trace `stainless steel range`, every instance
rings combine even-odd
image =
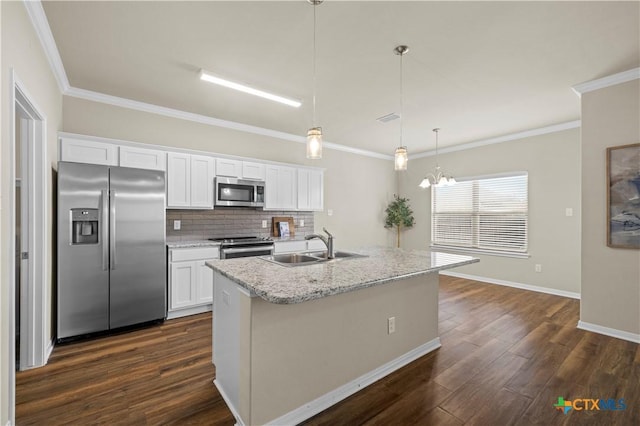
[[[274,243],[272,239],[268,237],[246,236],[248,237],[209,238],[212,241],[217,241],[221,243],[220,248],[220,259],[226,259],[255,256],[272,255],[274,251]]]

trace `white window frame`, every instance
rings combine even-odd
[[[460,214],[468,214],[472,216],[471,239],[471,245],[451,245],[434,242],[436,235],[436,208],[435,204],[437,200],[436,192],[439,188],[432,186],[431,191],[431,240],[430,245],[431,249],[477,254],[518,258],[526,258],[530,257],[528,250],[529,222],[528,172],[512,172],[506,173],[478,176],[461,178],[457,182],[477,182],[485,180],[509,177],[526,176],[526,189],[527,203],[526,212],[519,211],[513,214],[524,215],[525,219],[525,224],[524,249],[520,250],[496,249],[478,248],[479,232],[479,217],[481,213],[478,207],[478,193],[477,189],[479,185],[474,184],[471,203],[473,207],[471,212]],[[501,214],[510,214],[510,212],[501,212]]]

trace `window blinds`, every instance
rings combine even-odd
[[[475,178],[460,181],[453,186],[444,186],[432,187],[432,245],[474,249],[499,252],[524,253],[527,251],[528,215],[528,173],[519,173],[514,175],[483,178]]]

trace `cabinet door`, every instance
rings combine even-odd
[[[172,208],[189,207],[191,204],[190,189],[191,191],[191,156],[187,154],[173,153],[167,153],[167,207]]]
[[[308,188],[309,196],[309,210],[322,211],[323,209],[323,171],[315,170],[311,170],[309,173],[309,184]]]
[[[198,261],[197,264],[197,274],[198,272],[197,281],[197,303],[199,304],[212,303],[213,299],[213,270],[205,265],[205,261]]]
[[[305,169],[298,169],[297,174],[297,208],[300,210],[310,210],[311,207],[310,190],[309,186],[310,182],[310,171]]]
[[[116,166],[118,161],[117,154],[117,145],[94,141],[69,138],[60,138],[60,160],[64,161]]]
[[[265,180],[265,164],[243,161],[242,164],[242,176],[244,179],[261,180]]]
[[[191,306],[197,303],[197,262],[179,262],[170,264],[170,280],[169,284],[170,298],[170,310],[178,309]]]
[[[214,158],[205,156],[191,155],[191,207],[213,208],[213,190],[214,168]]]
[[[296,169],[289,167],[280,167],[278,177],[278,200],[279,208],[290,210],[295,210],[297,207],[297,190]]]
[[[278,209],[278,184],[279,166],[266,166],[265,175],[265,203],[264,210],[273,209]]]
[[[240,178],[242,173],[242,161],[228,159],[224,159],[216,158],[216,176],[222,176]]]
[[[155,170],[166,170],[166,153],[162,151],[149,149],[139,148],[124,146],[119,146],[119,165],[123,167],[128,167]]]

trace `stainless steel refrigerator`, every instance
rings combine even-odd
[[[165,173],[158,171],[64,162],[58,162],[58,232],[57,335],[58,341],[73,337],[161,319],[166,317],[165,193]]]

